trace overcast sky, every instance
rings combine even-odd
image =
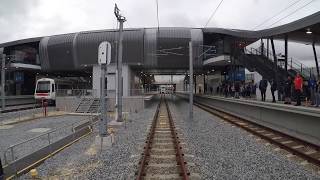
[[[125,28],[132,27],[157,27],[156,0],[0,0],[0,43],[25,38],[89,30],[116,28],[116,20],[113,13],[114,3],[117,3],[122,12],[126,17],[128,21],[124,24]],[[252,29],[267,19],[298,0],[224,0],[217,12],[207,27],[219,27],[241,29]],[[203,27],[221,0],[158,0],[159,4],[159,12],[160,26],[196,27]],[[275,26],[290,22],[314,13],[320,10],[320,0],[315,0],[310,4],[302,8],[300,8],[313,0],[300,0],[299,2],[276,17],[262,25],[257,29],[269,28],[273,23]],[[299,59],[304,59],[308,63],[312,63],[312,52],[311,48],[304,45],[294,45],[295,51],[289,55],[295,56]],[[274,24],[280,19],[295,11],[296,12],[279,22]],[[296,50],[301,53],[297,53]]]

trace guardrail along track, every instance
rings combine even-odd
[[[41,104],[37,103],[27,103],[29,104],[16,105],[21,107],[19,107],[10,109],[0,110],[0,113],[6,113],[19,111],[32,109],[36,108],[40,108],[41,106]],[[12,106],[8,106],[6,107],[10,107]],[[32,105],[34,106],[31,106]]]
[[[241,118],[235,116],[217,109],[209,105],[204,104],[202,103],[197,102],[193,103],[200,108],[212,114],[221,118],[226,121],[251,133],[283,149],[290,152],[295,155],[300,157],[317,166],[320,167],[320,147],[314,144],[309,143],[278,131],[272,129],[258,124]]]
[[[8,179],[12,179],[17,178],[31,169],[39,165],[47,159],[53,156],[92,132],[94,124],[97,122],[97,117],[93,116],[88,119],[83,121],[78,124],[74,123],[70,125],[67,125],[39,135],[13,145],[7,148],[3,155],[5,163],[3,167],[4,173],[4,178]],[[37,142],[40,140],[41,145],[34,147],[33,151],[25,154],[20,155],[16,154],[22,148],[31,147],[33,141]],[[55,133],[64,133],[65,131],[67,132],[64,136],[58,137],[50,137]],[[25,145],[30,144],[29,147]]]
[[[146,142],[142,156],[137,174],[137,180],[146,179],[182,179],[186,180],[189,179],[189,175],[188,171],[180,143],[179,139],[178,134],[175,129],[174,123],[168,106],[166,101],[161,97],[160,103],[157,108]]]

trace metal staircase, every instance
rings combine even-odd
[[[100,104],[100,100],[95,98],[83,98],[79,104],[75,111],[77,113],[97,113],[99,110]]]
[[[273,54],[265,49],[264,50],[262,54],[260,50],[253,48],[249,49],[251,50],[244,49],[246,50],[238,56],[238,59],[239,63],[246,67],[248,70],[252,71],[256,71],[268,80],[275,79],[274,69],[275,65],[275,63],[273,60]],[[287,70],[286,72],[285,67],[279,60],[277,65],[278,67],[278,77],[280,81],[284,80],[289,76],[294,77],[298,71],[306,80],[310,77],[311,73],[310,69],[306,66],[301,63],[294,61],[291,59],[289,60],[288,61]]]
[[[250,71],[255,71],[257,72],[269,81],[270,81],[273,79],[275,79],[274,67],[273,62],[272,62],[265,58],[257,55],[246,54],[242,54],[239,58],[238,61],[245,67]],[[289,74],[285,70],[278,68],[278,78],[281,82],[281,80],[285,80]]]
[[[95,98],[92,103],[88,111],[90,113],[98,113],[100,110],[100,99],[97,99]]]

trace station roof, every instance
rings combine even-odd
[[[318,12],[303,18],[290,23],[275,27],[256,31],[235,29],[215,28],[202,28],[203,33],[215,33],[228,35],[236,37],[252,39],[257,39],[270,37],[274,37],[274,39],[283,39],[287,33],[289,41],[292,41],[301,43],[310,44],[314,42],[318,45],[320,45],[320,11]],[[35,37],[33,38],[23,39],[4,43],[0,44],[0,48],[2,47],[6,47],[15,45],[28,43],[40,41],[43,37]],[[107,31],[116,31],[109,28],[109,30],[103,30],[80,32],[83,33],[87,33]],[[309,29],[313,34],[306,34]],[[133,29],[125,29],[125,31],[135,30]],[[143,29],[151,29],[149,28],[140,28]],[[174,29],[174,27],[171,28]]]
[[[204,28],[202,32],[209,33],[214,33],[225,34],[238,37],[245,38],[250,38],[257,39],[270,37],[274,37],[274,39],[283,39],[285,35],[288,35],[288,39],[295,42],[302,43],[306,43],[310,44],[314,42],[318,45],[320,45],[320,11],[318,12],[298,20],[294,21],[290,23],[275,27],[256,31],[244,30],[234,29],[212,28]],[[309,29],[312,34],[306,33]]]
[[[33,37],[35,38],[30,38],[18,40],[4,43],[0,44],[0,48],[5,47],[17,45],[22,44],[36,42],[40,41],[43,37]]]

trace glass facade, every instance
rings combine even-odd
[[[33,42],[31,43],[21,44],[14,46],[9,46],[4,48],[3,53],[6,54],[6,70],[5,77],[6,81],[5,86],[6,96],[27,95],[33,95],[34,92],[36,75],[40,70],[34,69],[28,69],[20,67],[16,64],[33,65],[40,65],[39,56],[39,52],[38,48],[39,46],[39,42]]]
[[[15,46],[7,47],[5,48],[4,53],[6,54],[7,60],[8,61],[12,63],[22,63],[27,64],[40,65],[39,57],[38,53],[39,55],[38,47],[39,47],[38,43],[27,43],[29,44],[24,44]]]
[[[232,39],[228,36],[222,35],[223,34],[204,33],[204,43],[203,41],[204,46],[203,50],[204,56],[203,60],[204,60],[218,56],[222,55],[226,55],[230,54],[230,39]]]

